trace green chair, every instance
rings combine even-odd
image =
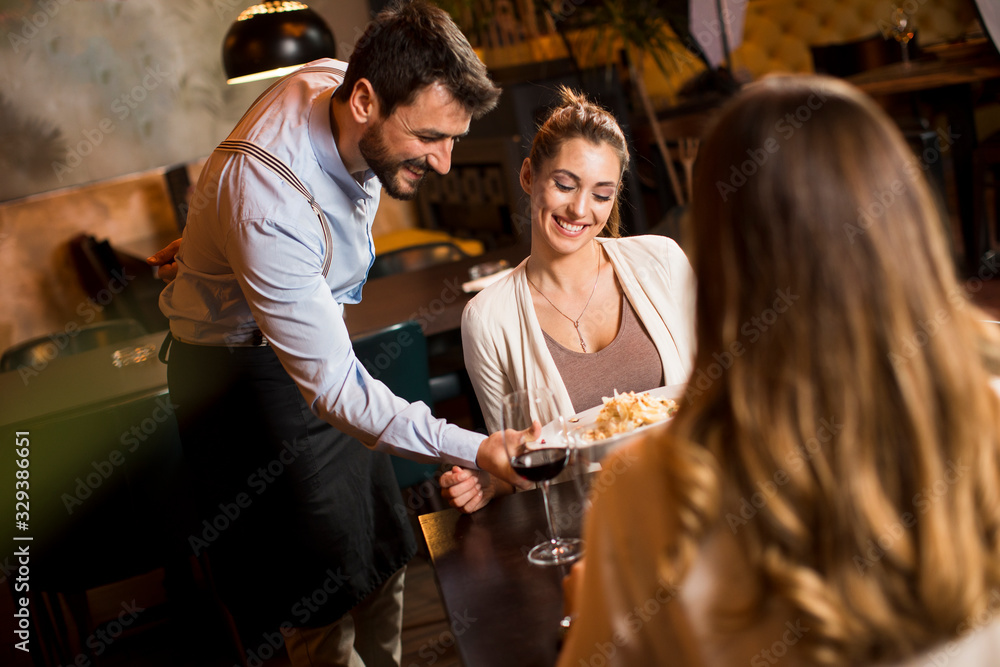
[[[421,401],[432,407],[429,379],[427,345],[422,330],[417,322],[409,321],[388,327],[367,335],[352,339],[352,344],[357,357],[373,377],[383,382],[398,396],[410,402]],[[397,480],[402,490],[433,479],[438,469],[438,464],[421,463],[393,456],[392,461]]]

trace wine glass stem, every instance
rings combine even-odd
[[[909,61],[908,42],[903,42],[901,46],[902,50],[902,62],[904,66],[908,65]]]
[[[549,499],[549,488],[550,482],[546,480],[541,483],[541,485],[545,514],[548,526],[550,542],[554,545],[558,542],[558,536],[554,528]]]

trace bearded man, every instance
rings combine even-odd
[[[369,375],[355,356],[343,317],[343,303],[357,303],[374,257],[371,228],[382,190],[399,199],[412,198],[426,172],[448,173],[454,142],[468,132],[470,121],[495,107],[500,91],[448,14],[423,2],[395,5],[378,16],[358,41],[349,63],[319,60],[278,81],[257,99],[230,135],[210,156],[195,188],[182,242],[150,260],[177,273],[161,294],[160,306],[171,322],[168,344],[169,387],[204,524],[226,528],[192,535],[192,550],[208,549],[217,587],[250,651],[280,630],[294,665],[398,665],[403,571],[416,549],[387,453],[484,469],[517,483],[504,454],[501,433],[486,438],[433,418],[426,404],[405,402]]]

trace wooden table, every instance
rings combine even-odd
[[[876,68],[851,76],[847,80],[871,95],[881,95],[913,92],[969,83],[1000,77],[1000,58],[989,50],[974,52],[967,58],[948,59],[932,58],[924,58],[911,61],[908,65],[900,62]]]
[[[146,362],[116,368],[111,361],[114,350],[151,345],[157,352],[167,332],[163,331],[73,355],[55,358],[43,367],[0,373],[0,425],[16,426],[33,424],[57,415],[64,417],[111,408],[139,399],[162,397],[167,395],[166,366],[158,361],[155,355]],[[61,338],[73,334],[55,334],[52,339],[57,345]]]
[[[371,280],[364,285],[361,303],[345,306],[345,318],[352,337],[363,335],[410,319],[419,322],[426,336],[458,330],[461,324],[462,311],[473,295],[462,291],[462,284],[469,280],[468,268],[480,263],[503,259],[514,267],[529,254],[528,246],[517,245],[499,249],[458,261]]]
[[[13,371],[0,374],[0,440],[13,444],[15,432],[27,432],[30,442],[30,524],[26,534],[34,538],[32,544],[43,552],[71,548],[74,568],[98,571],[104,565],[95,544],[109,553],[128,554],[150,544],[160,544],[172,526],[182,520],[180,487],[182,455],[174,411],[167,388],[167,367],[155,358],[166,332],[159,332],[53,360],[31,374]],[[146,361],[121,367],[114,366],[111,358],[116,349],[152,346],[154,355]],[[11,513],[0,527],[0,561],[7,552],[15,524]],[[0,478],[14,480],[15,456],[0,457]],[[40,559],[36,573],[50,579],[61,574]],[[13,501],[3,511],[13,513]]]
[[[568,566],[537,567],[526,560],[529,549],[544,538],[546,529],[541,491],[534,490],[498,498],[471,516],[450,509],[420,516],[420,524],[434,565],[439,589],[451,622],[457,649],[464,665],[479,667],[547,667],[556,663],[559,647],[559,623],[563,615],[561,580],[568,572]],[[566,524],[559,532],[565,536],[579,536],[581,512],[575,485],[570,482],[551,486],[552,511]]]

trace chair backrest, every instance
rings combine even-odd
[[[420,269],[435,265],[457,261],[468,256],[460,247],[448,242],[437,242],[401,248],[376,256],[368,277],[372,279]]]
[[[139,320],[137,310],[125,293],[129,286],[118,277],[126,273],[120,260],[107,240],[98,241],[92,234],[79,234],[70,240],[68,245],[71,259],[76,270],[80,285],[90,298],[98,300],[113,318],[117,318]],[[114,290],[110,289],[111,284],[115,286]]]
[[[12,371],[22,366],[35,367],[43,366],[56,357],[67,356],[119,342],[139,337],[148,333],[137,321],[130,319],[116,319],[79,327],[72,332],[59,332],[24,341],[5,350],[0,358],[0,372]]]
[[[432,407],[429,377],[427,346],[422,330],[417,322],[410,321],[393,325],[351,341],[357,358],[373,377],[381,381],[399,397],[411,402],[421,401]],[[438,465],[420,463],[393,456],[392,461],[400,488],[405,488],[432,478],[436,472]]]
[[[186,164],[178,164],[166,170],[164,176],[175,217],[176,224],[179,232],[183,232],[189,207],[188,200],[188,191],[191,185]]]

